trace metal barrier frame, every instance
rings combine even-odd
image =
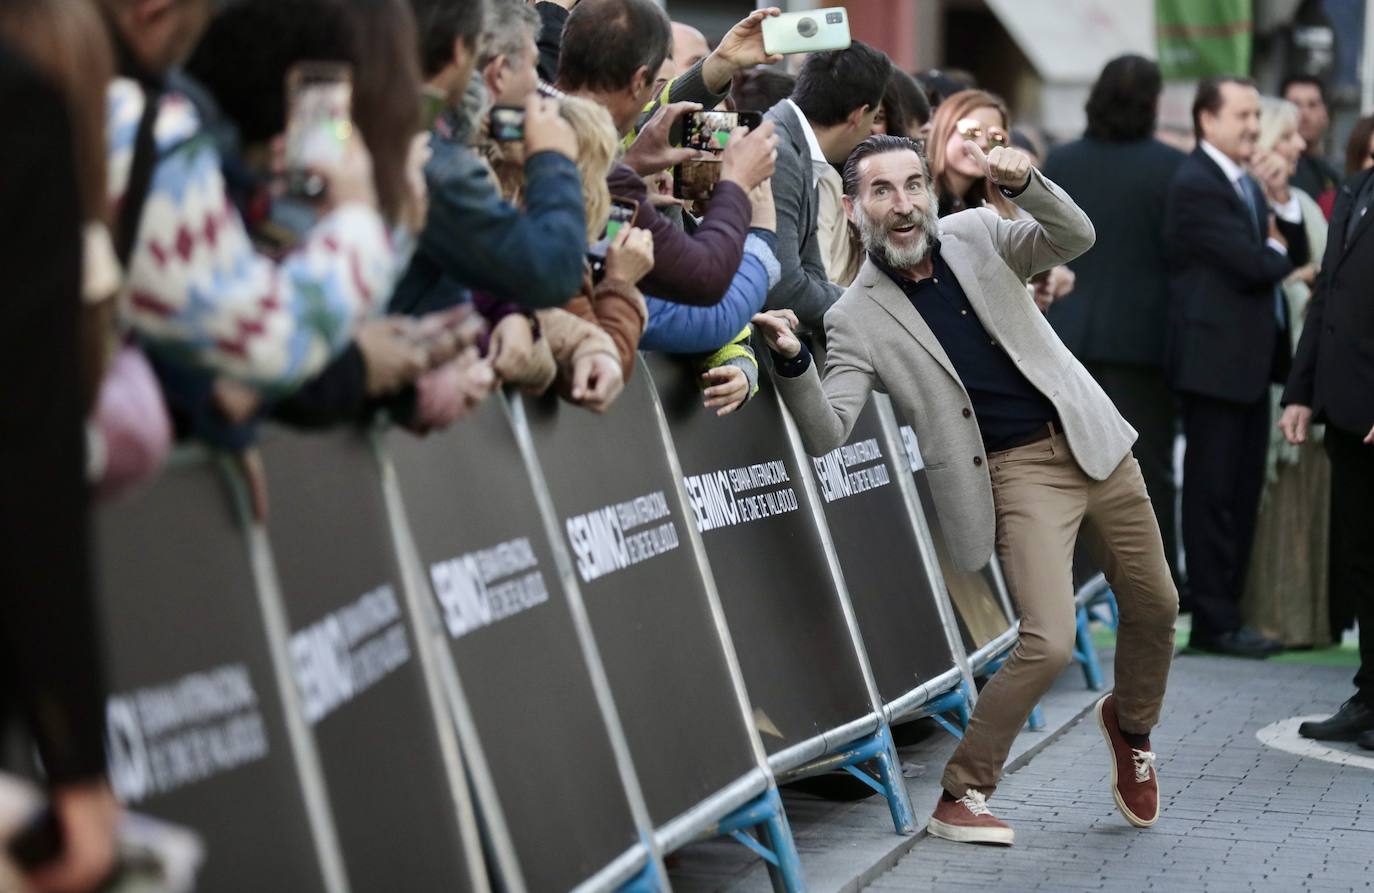
[[[718,635],[739,712],[740,723],[757,765],[750,771],[655,829],[633,770],[634,763],[615,709],[610,684],[598,654],[594,673],[599,697],[604,693],[606,713],[613,718],[613,739],[623,746],[622,767],[632,781],[637,810],[651,852],[654,882],[665,889],[670,887],[661,857],[697,839],[728,834],[742,841],[744,828],[759,827],[772,848],[747,844],[767,860],[776,886],[789,891],[804,890],[800,862],[756,728],[735,652],[700,535],[688,519],[685,538],[701,576],[709,610]],[[511,422],[538,500],[560,575],[564,578],[580,632],[595,651],[594,636],[568,550],[559,530],[557,513],[538,458],[522,401],[514,399],[507,401]],[[657,394],[651,386],[647,387],[659,435],[680,503],[685,505],[681,468]],[[642,358],[636,368],[644,381],[652,381]]]
[[[462,756],[453,730],[454,725],[442,687],[425,658],[427,625],[421,623],[415,604],[423,600],[415,590],[413,574],[405,553],[401,551],[387,490],[386,465],[382,463],[374,429],[366,433],[348,432],[347,436],[367,437],[372,453],[380,463],[378,484],[383,489],[391,547],[399,572],[406,613],[405,621],[418,647],[413,659],[424,683],[445,769],[446,781],[455,811],[468,879],[474,891],[488,893],[492,888],[485,866],[481,838]],[[290,626],[266,525],[250,516],[245,495],[240,497],[256,555],[255,570],[259,571],[259,592],[268,628],[268,638],[283,684],[289,689],[291,721],[300,724],[302,732],[309,740],[312,769],[324,783],[314,734],[305,723],[289,658]],[[338,872],[345,873],[342,851],[338,850]]]

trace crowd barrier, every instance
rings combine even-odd
[[[897,832],[914,828],[890,725],[928,715],[958,735],[976,693],[972,680],[991,671],[1015,641],[1016,627],[997,566],[960,576],[942,564],[942,531],[928,511],[918,445],[881,394],[868,405],[847,444],[826,457],[809,457],[766,375],[748,408],[722,420],[703,407],[694,371],[665,356],[642,362],[609,413],[598,417],[550,398],[496,397],[452,430],[423,439],[397,429],[308,435],[268,430],[260,450],[270,492],[267,524],[251,520],[245,484],[230,459],[186,452],[148,490],[99,510],[100,566],[113,690],[109,703],[112,777],[119,795],[143,811],[195,828],[206,840],[202,890],[665,890],[663,856],[700,837],[728,834],[766,859],[779,889],[805,888],[777,784],[841,768],[886,796]]]

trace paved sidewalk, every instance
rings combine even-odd
[[[1171,891],[1341,891],[1374,889],[1374,762],[1352,745],[1336,745],[1331,757],[1355,756],[1356,766],[1294,754],[1260,743],[1255,733],[1290,717],[1330,713],[1350,691],[1350,669],[1184,656],[1176,659],[1164,719],[1154,735],[1164,807],[1159,823],[1149,830],[1133,830],[1117,813],[1111,799],[1106,748],[1090,713],[1006,779],[992,802],[997,814],[1015,827],[1018,842],[1011,849],[983,848],[922,837],[890,871],[872,880],[869,890],[946,890],[966,887],[1012,891],[1053,890]]]
[[[885,800],[877,796],[851,803],[830,802],[784,789],[783,798],[811,893],[856,890],[891,867],[918,839],[894,833]],[[676,893],[773,893],[763,862],[729,838],[716,838],[687,847],[669,859],[670,878]],[[938,798],[940,774],[954,747],[955,739],[925,720],[927,738],[898,750],[919,829],[923,828]],[[1047,721],[1045,731],[1023,731],[1016,741],[1011,754],[1013,763],[1049,740],[1090,706],[1099,695],[1087,690],[1080,667],[1070,666],[1041,704]],[[1099,649],[1106,685],[1111,686],[1113,665],[1111,649]]]

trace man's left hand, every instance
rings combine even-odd
[[[649,177],[687,161],[699,158],[703,154],[693,149],[671,146],[669,134],[674,123],[683,113],[701,111],[701,105],[694,102],[677,102],[660,107],[640,131],[623,157],[623,161],[641,177]]]
[[[1030,178],[1031,166],[1029,159],[1025,154],[1015,149],[999,146],[992,149],[990,153],[985,153],[977,143],[971,140],[964,140],[964,151],[967,156],[980,165],[986,177],[1000,187],[1015,191],[1025,186]]]
[[[763,47],[762,22],[766,17],[782,15],[779,7],[768,7],[757,10],[735,25],[723,38],[715,50],[704,60],[702,73],[706,86],[714,93],[724,92],[728,87],[734,74],[752,66],[775,63],[783,59],[781,55],[767,53]]]

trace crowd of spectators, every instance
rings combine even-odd
[[[1261,104],[1252,85],[1236,78],[1204,83],[1195,116],[1205,164],[1212,146],[1241,173],[1234,209],[1212,183],[1188,182],[1184,155],[1152,140],[1160,82],[1154,63],[1132,56],[1108,64],[1089,101],[1087,136],[1047,153],[1035,132],[1015,129],[1006,103],[955,70],[909,75],[865,43],[807,57],[792,76],[762,46],[763,9],[738,22],[716,45],[648,0],[6,0],[0,7],[0,107],[10,123],[0,139],[0,262],[8,276],[0,360],[5,384],[0,572],[7,589],[0,629],[13,701],[29,719],[66,834],[65,854],[30,879],[38,890],[87,890],[108,866],[116,805],[104,783],[100,653],[87,544],[88,506],[148,483],[176,443],[194,439],[235,455],[261,490],[253,446],[264,422],[316,429],[386,418],[421,434],[457,424],[503,384],[602,413],[615,402],[643,349],[681,355],[699,370],[704,405],[722,416],[742,410],[759,386],[750,320],[762,310],[789,311],[812,334],[865,262],[863,243],[844,202],[843,163],[873,133],[912,138],[924,150],[940,216],[979,206],[1010,220],[1023,214],[963,148],[1020,147],[1083,206],[1098,229],[1095,250],[1026,284],[1030,296],[1142,434],[1138,452],[1171,560],[1177,555],[1171,453],[1182,393],[1190,438],[1209,445],[1189,468],[1183,531],[1204,622],[1193,633],[1198,646],[1249,655],[1324,641],[1357,611],[1354,595],[1334,596],[1329,627],[1323,603],[1294,607],[1291,592],[1325,590],[1330,468],[1311,438],[1271,436],[1282,381],[1318,283],[1327,228],[1343,179],[1318,150],[1327,124],[1321,81],[1294,78]],[[292,167],[289,80],[316,62],[348,72],[350,112],[332,131],[337,151],[300,172]],[[671,173],[699,153],[675,144],[685,115],[717,108],[763,112],[762,126],[731,133],[709,202],[675,199]],[[1272,342],[1244,383],[1218,386],[1217,362],[1256,354],[1258,340]],[[1370,167],[1374,116],[1353,131],[1344,176]],[[1234,291],[1235,320],[1193,303],[1221,284]],[[495,112],[516,112],[519,134],[494,133]],[[1217,243],[1223,217],[1237,244]],[[612,211],[632,218],[610,231]]]

